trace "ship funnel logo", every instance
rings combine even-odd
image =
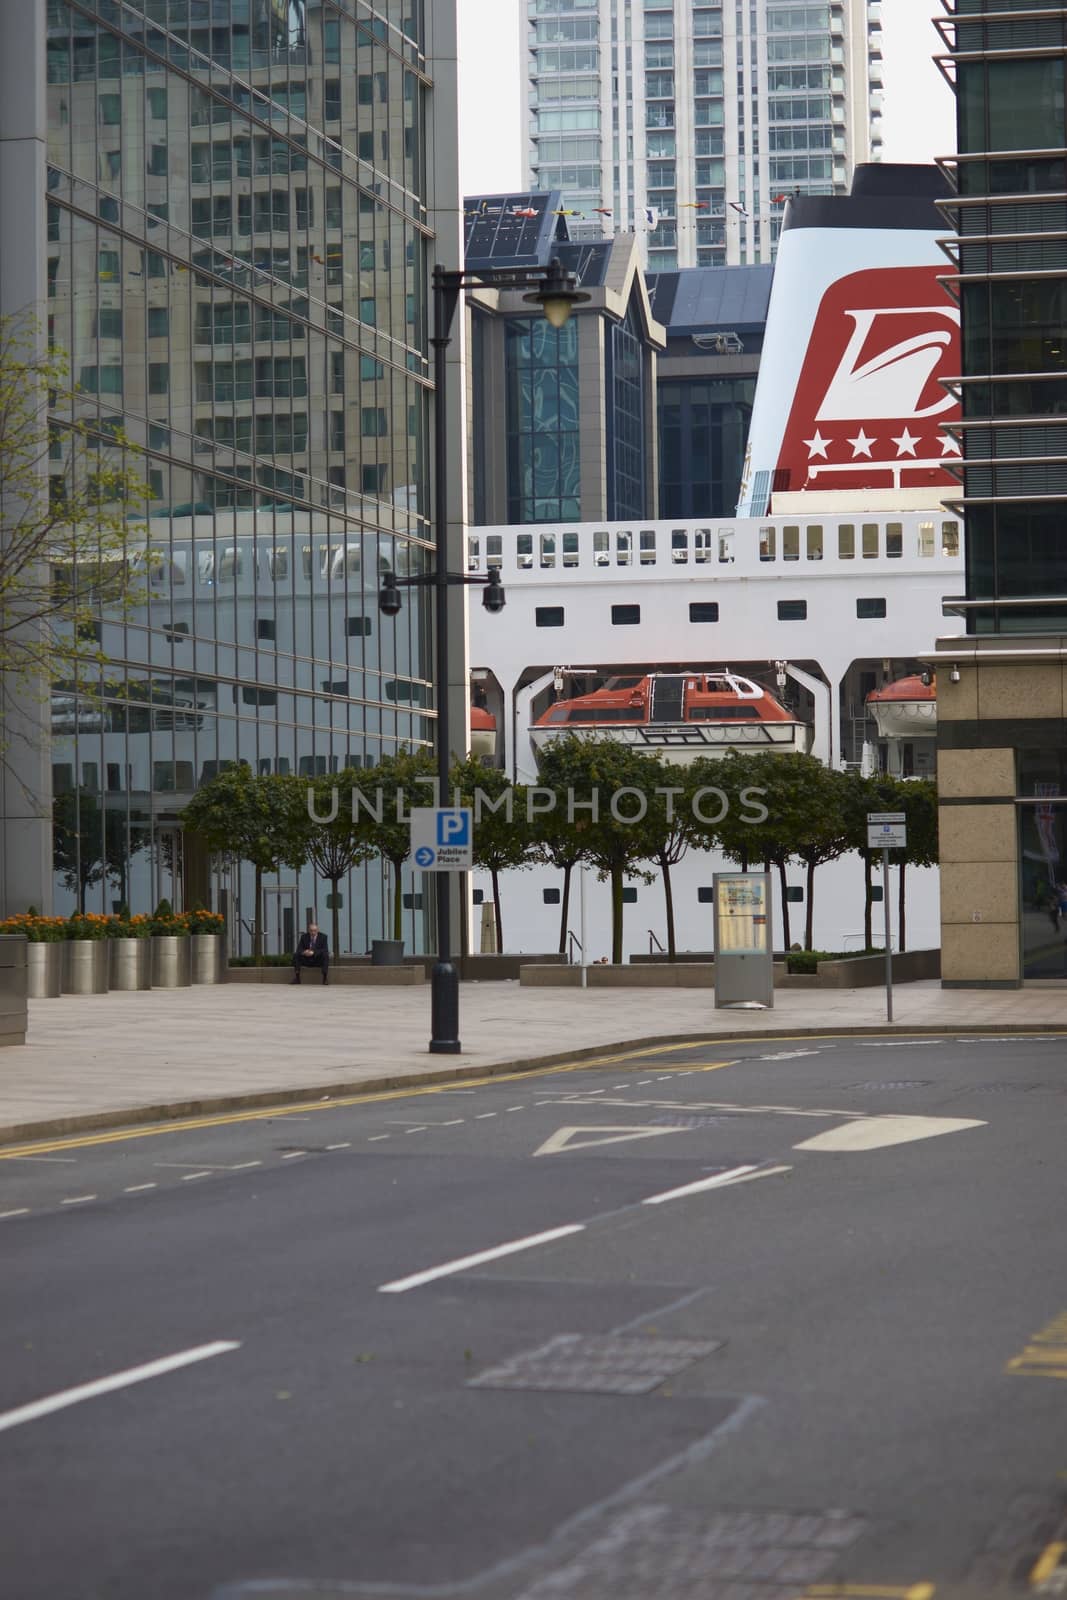
[[[920,402],[944,356],[955,343],[955,331],[959,325],[959,311],[949,305],[941,306],[852,309],[844,312],[854,323],[853,332],[816,415],[819,421],[920,420],[952,411],[956,401],[946,393],[924,406]],[[881,346],[886,333],[892,338],[902,319],[929,318],[930,329]],[[878,353],[864,355],[874,345]]]
[[[950,426],[961,416],[958,400],[942,384],[960,373],[959,313],[938,282],[938,267],[877,268],[851,274],[832,284],[823,296],[808,337],[806,353],[780,451],[776,484],[791,490],[836,490],[942,488],[956,483],[948,468],[961,452]],[[774,364],[765,351],[763,366]]]

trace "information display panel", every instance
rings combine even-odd
[[[715,918],[715,975],[716,1007],[773,1008],[773,943],[770,875],[757,873],[724,873],[714,875]]]

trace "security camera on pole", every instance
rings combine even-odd
[[[868,850],[881,850],[883,874],[883,900],[885,935],[885,960],[887,1021],[893,1022],[892,987],[892,959],[889,901],[889,850],[906,848],[906,814],[901,812],[867,813],[868,835]]]

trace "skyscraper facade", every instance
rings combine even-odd
[[[523,78],[528,180],[534,188],[563,190],[574,237],[634,229],[644,243],[645,265],[653,271],[696,266],[769,262],[773,257],[785,200],[789,195],[847,193],[854,165],[879,158],[881,150],[881,32],[878,0],[518,0],[528,24]]]
[[[51,396],[52,456],[58,470],[72,422],[132,441],[151,498],[129,511],[131,548],[144,547],[144,597],[128,616],[99,618],[100,680],[52,684],[40,741],[9,747],[0,810],[6,825],[2,897],[12,911],[53,898],[58,910],[227,900],[234,931],[253,920],[241,873],[199,859],[181,830],[180,811],[200,782],[238,761],[261,773],[324,774],[433,739],[433,698],[428,590],[411,589],[397,620],[377,612],[381,572],[419,573],[430,560],[428,274],[437,250],[453,264],[461,246],[455,127],[455,4],[414,0],[3,0],[0,22],[8,92],[0,214],[5,246],[2,311],[35,318],[53,345],[70,356],[71,386]],[[308,869],[272,884],[268,919],[281,949],[317,899]],[[375,878],[361,876],[344,908],[345,946],[360,950],[380,928]],[[59,816],[54,883],[42,883],[41,836]]]

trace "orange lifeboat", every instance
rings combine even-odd
[[[496,718],[486,707],[472,704],[470,714],[470,753],[477,757],[491,757],[496,755],[497,729]]]
[[[565,734],[616,740],[656,752],[679,765],[698,756],[725,755],[729,749],[770,749],[783,752],[810,751],[813,728],[795,717],[770,692],[752,680],[728,671],[692,672],[613,676],[597,691],[555,703],[539,717],[530,732],[536,749]]]
[[[879,735],[887,739],[909,739],[937,736],[936,679],[927,680],[919,674],[910,674],[870,693],[866,696],[866,703],[876,723]]]

